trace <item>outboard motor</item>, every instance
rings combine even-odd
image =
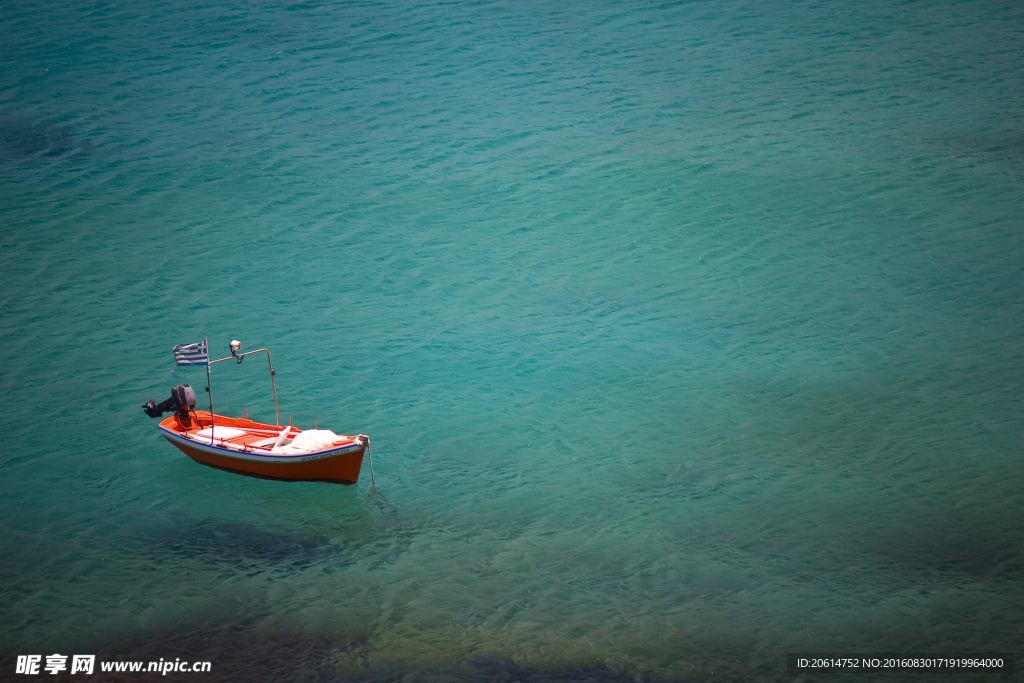
[[[158,404],[152,399],[146,402],[142,407],[146,414],[152,418],[162,417],[163,413],[173,411],[184,428],[191,427],[191,418],[189,413],[196,407],[196,394],[190,385],[184,384],[171,388],[171,396]]]

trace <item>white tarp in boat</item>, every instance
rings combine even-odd
[[[313,452],[325,449],[342,437],[330,430],[312,429],[303,431],[295,436],[290,443],[274,448],[272,453],[292,454]]]

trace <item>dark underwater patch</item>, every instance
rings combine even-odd
[[[316,564],[325,564],[335,568],[346,565],[355,558],[382,554],[390,557],[403,552],[418,534],[422,520],[406,521],[378,492],[371,500],[370,515],[363,511],[347,519],[330,520],[326,518],[292,529],[269,523],[263,524],[205,518],[170,517],[159,522],[140,524],[132,533],[135,547],[141,547],[143,554],[156,558],[169,556],[206,562],[234,564],[257,563],[278,569],[302,570]]]
[[[1012,516],[1005,524],[991,525],[963,520],[950,520],[945,523],[927,519],[918,524],[908,521],[894,525],[878,537],[868,546],[877,562],[896,565],[917,575],[930,575],[939,580],[955,584],[962,581],[983,581],[1016,585],[1024,580],[1024,555],[1021,550],[1024,541]]]
[[[204,519],[186,522],[159,532],[144,542],[148,551],[165,551],[181,557],[210,561],[236,563],[240,561],[251,561],[282,565],[297,569],[309,566],[328,553],[330,546],[326,537],[270,530],[244,523]]]
[[[63,644],[62,649],[96,653],[97,661],[208,661],[212,664],[210,673],[132,674],[132,680],[186,681],[201,677],[203,681],[315,681],[320,683],[402,681],[516,681],[539,682],[572,681],[599,683],[708,683],[725,679],[711,676],[675,678],[640,670],[622,670],[600,661],[575,665],[523,665],[508,658],[485,656],[422,667],[402,661],[406,653],[374,651],[365,631],[358,632],[321,634],[299,626],[266,625],[257,619],[242,616],[235,618],[198,620],[135,632],[96,643]]]
[[[954,133],[948,137],[948,146],[955,151],[964,154],[987,155],[995,159],[1010,160],[1019,160],[1024,158],[1024,132],[1017,130],[1008,129],[996,131],[981,131]]]
[[[71,126],[44,121],[36,121],[18,118],[0,119],[0,157],[11,159],[44,158],[55,158],[70,154],[77,149],[75,132]]]

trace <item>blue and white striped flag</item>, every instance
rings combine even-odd
[[[209,364],[209,358],[207,340],[203,339],[202,341],[188,344],[181,344],[174,346],[172,350],[174,355],[177,366],[201,366]]]

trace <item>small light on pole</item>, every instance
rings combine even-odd
[[[242,345],[239,340],[232,340],[229,345],[230,351],[232,356],[236,358],[239,362],[243,359],[239,355],[239,351]]]

